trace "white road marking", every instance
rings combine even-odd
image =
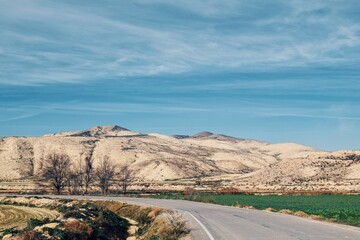
[[[214,238],[205,226],[197,219],[194,215],[187,211],[184,211],[191,216],[191,217],[197,221],[206,233],[208,236],[210,240],[215,240]]]

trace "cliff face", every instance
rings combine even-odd
[[[321,152],[308,147],[292,143],[272,144],[251,140],[247,140],[204,132],[191,136],[169,136],[158,134],[143,134],[116,126],[104,126],[76,132],[65,132],[37,137],[12,137],[0,139],[0,179],[6,180],[25,179],[33,177],[39,168],[40,163],[49,153],[67,153],[75,164],[89,156],[94,159],[95,165],[106,156],[118,165],[129,164],[134,176],[139,181],[158,181],[197,178],[212,180],[222,180],[225,185],[242,187],[260,185],[264,188],[271,188],[296,185],[304,188],[308,186],[322,186],[330,182],[339,186],[347,186],[351,189],[356,188],[353,184],[360,181],[360,153],[355,151],[346,151],[331,153]]]

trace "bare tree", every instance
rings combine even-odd
[[[78,193],[79,193],[80,188],[84,192],[82,193],[87,194],[91,184],[93,182],[94,176],[94,172],[92,154],[90,156],[86,156],[84,160],[81,156],[77,162],[74,166],[72,172],[69,177],[68,182],[69,192]]]
[[[77,194],[79,193],[79,189],[81,185],[81,179],[79,174],[77,173],[79,172],[71,171],[70,171],[67,178],[67,184],[68,192],[71,194]]]
[[[99,182],[99,186],[101,190],[101,193],[106,195],[107,194],[109,189],[113,182],[114,178],[116,175],[116,165],[111,162],[108,156],[105,156],[103,160],[100,163],[95,172],[96,178],[97,178]]]
[[[131,179],[132,172],[129,168],[129,164],[126,163],[126,164],[121,167],[119,173],[118,172],[120,182],[119,182],[122,189],[123,194],[126,194],[127,192],[127,187],[129,186]]]
[[[76,163],[72,165],[72,168],[68,175],[67,180],[67,184],[68,192],[71,194],[78,194],[82,185],[83,179],[82,179],[84,174],[82,161],[81,156]]]
[[[85,158],[84,175],[83,174],[84,190],[84,194],[88,194],[88,192],[90,185],[93,181],[94,175],[93,163],[93,159],[91,155]]]
[[[40,170],[39,175],[47,180],[51,181],[52,186],[56,194],[60,194],[61,190],[66,186],[67,180],[67,178],[70,172],[71,162],[69,156],[65,154],[61,154],[53,153],[47,156],[44,160],[41,165],[42,167]]]

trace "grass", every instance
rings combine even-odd
[[[21,240],[52,239],[73,239],[86,240],[97,239],[101,240],[120,239],[126,239],[129,237],[135,237],[140,240],[150,239],[155,240],[174,240],[179,239],[189,233],[186,223],[183,219],[174,212],[166,209],[151,207],[138,206],[119,202],[103,201],[88,201],[59,199],[48,203],[41,209],[59,213],[57,218],[47,218],[47,215],[39,219],[33,218],[37,216],[30,215],[24,222],[22,226],[15,225],[15,227],[2,225],[4,229],[0,228],[0,239],[4,236],[10,234],[15,238]],[[6,203],[1,210],[3,217],[1,220],[6,220],[6,214],[5,209],[21,208],[16,205],[27,205],[36,198],[21,198],[21,202],[17,202],[18,198],[10,198],[0,199],[0,203]],[[8,217],[17,220],[23,218],[25,214],[19,214],[18,218],[11,216]],[[36,205],[35,206],[29,210],[35,211]]]
[[[65,204],[58,207],[57,210],[62,213],[65,219],[77,219],[76,221],[72,221],[64,224],[64,229],[56,229],[48,231],[51,236],[60,238],[61,239],[101,239],[105,240],[110,239],[125,239],[128,235],[127,230],[129,226],[128,221],[109,210],[98,206],[94,203],[85,201],[74,201],[74,204],[69,205]]]
[[[42,219],[30,218],[27,222],[27,226],[25,227],[19,226],[19,229],[11,228],[5,229],[5,231],[0,231],[0,238],[8,234],[16,235],[16,239],[49,239],[45,236],[50,236],[51,239],[81,239],[79,240],[94,239],[106,240],[115,239],[125,239],[129,236],[127,231],[129,226],[128,221],[115,213],[107,209],[99,207],[95,203],[84,201],[64,201],[58,200],[64,204],[51,206],[47,206],[62,213],[62,219],[58,219],[40,218]],[[32,216],[30,210],[29,213],[24,211],[8,217],[18,221],[26,219],[25,217],[37,217],[36,213]],[[14,207],[10,205],[11,199],[9,198],[6,206],[7,208]],[[7,220],[6,216],[3,212],[3,220]],[[54,223],[54,225],[50,227],[47,223]]]
[[[330,219],[334,221],[360,227],[360,195],[333,195],[329,194],[317,195],[256,195],[234,194],[193,194],[189,195],[179,194],[160,194],[158,195],[151,195],[151,197],[162,198],[182,199],[195,201],[206,202],[230,206],[251,206],[257,209],[266,209],[271,208],[275,211],[280,211],[286,209],[290,210],[293,212],[303,212],[309,215],[317,215],[324,219]]]
[[[166,240],[172,240],[179,239],[189,233],[189,229],[188,229],[186,224],[179,215],[172,211],[160,208],[152,207],[138,206],[119,202],[99,201],[95,203],[100,207],[107,209],[123,217],[129,218],[136,221],[138,224],[137,239]]]
[[[8,202],[4,205],[0,203],[0,213],[1,211],[0,220],[0,236],[4,232],[3,229],[12,229],[10,228],[15,227],[18,229],[26,227],[29,221],[32,222],[33,218],[38,218],[40,222],[43,218],[49,220],[50,217],[52,219],[58,216],[54,211],[47,212],[47,209],[43,208],[26,207],[20,206],[11,206]]]

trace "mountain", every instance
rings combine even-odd
[[[57,136],[76,137],[115,137],[119,136],[136,135],[140,133],[134,132],[133,132],[125,128],[115,125],[113,126],[99,126],[91,128],[86,130],[74,132],[64,132],[52,134],[52,136]]]
[[[360,151],[340,151],[332,153],[324,152],[302,145],[291,143],[285,143],[273,144],[254,140],[242,139],[224,135],[207,132],[201,132],[192,136],[182,135],[169,136],[158,134],[144,134],[126,129],[118,126],[98,126],[87,130],[71,132],[64,132],[46,135],[41,137],[10,137],[0,138],[0,178],[4,181],[26,181],[34,178],[42,160],[49,154],[54,152],[65,153],[69,155],[74,164],[87,157],[94,158],[95,165],[107,155],[111,161],[119,165],[128,164],[133,173],[134,181],[140,188],[145,182],[153,188],[181,189],[187,186],[192,186],[200,180],[203,184],[198,188],[233,187],[248,191],[257,190],[320,190],[360,191]]]

